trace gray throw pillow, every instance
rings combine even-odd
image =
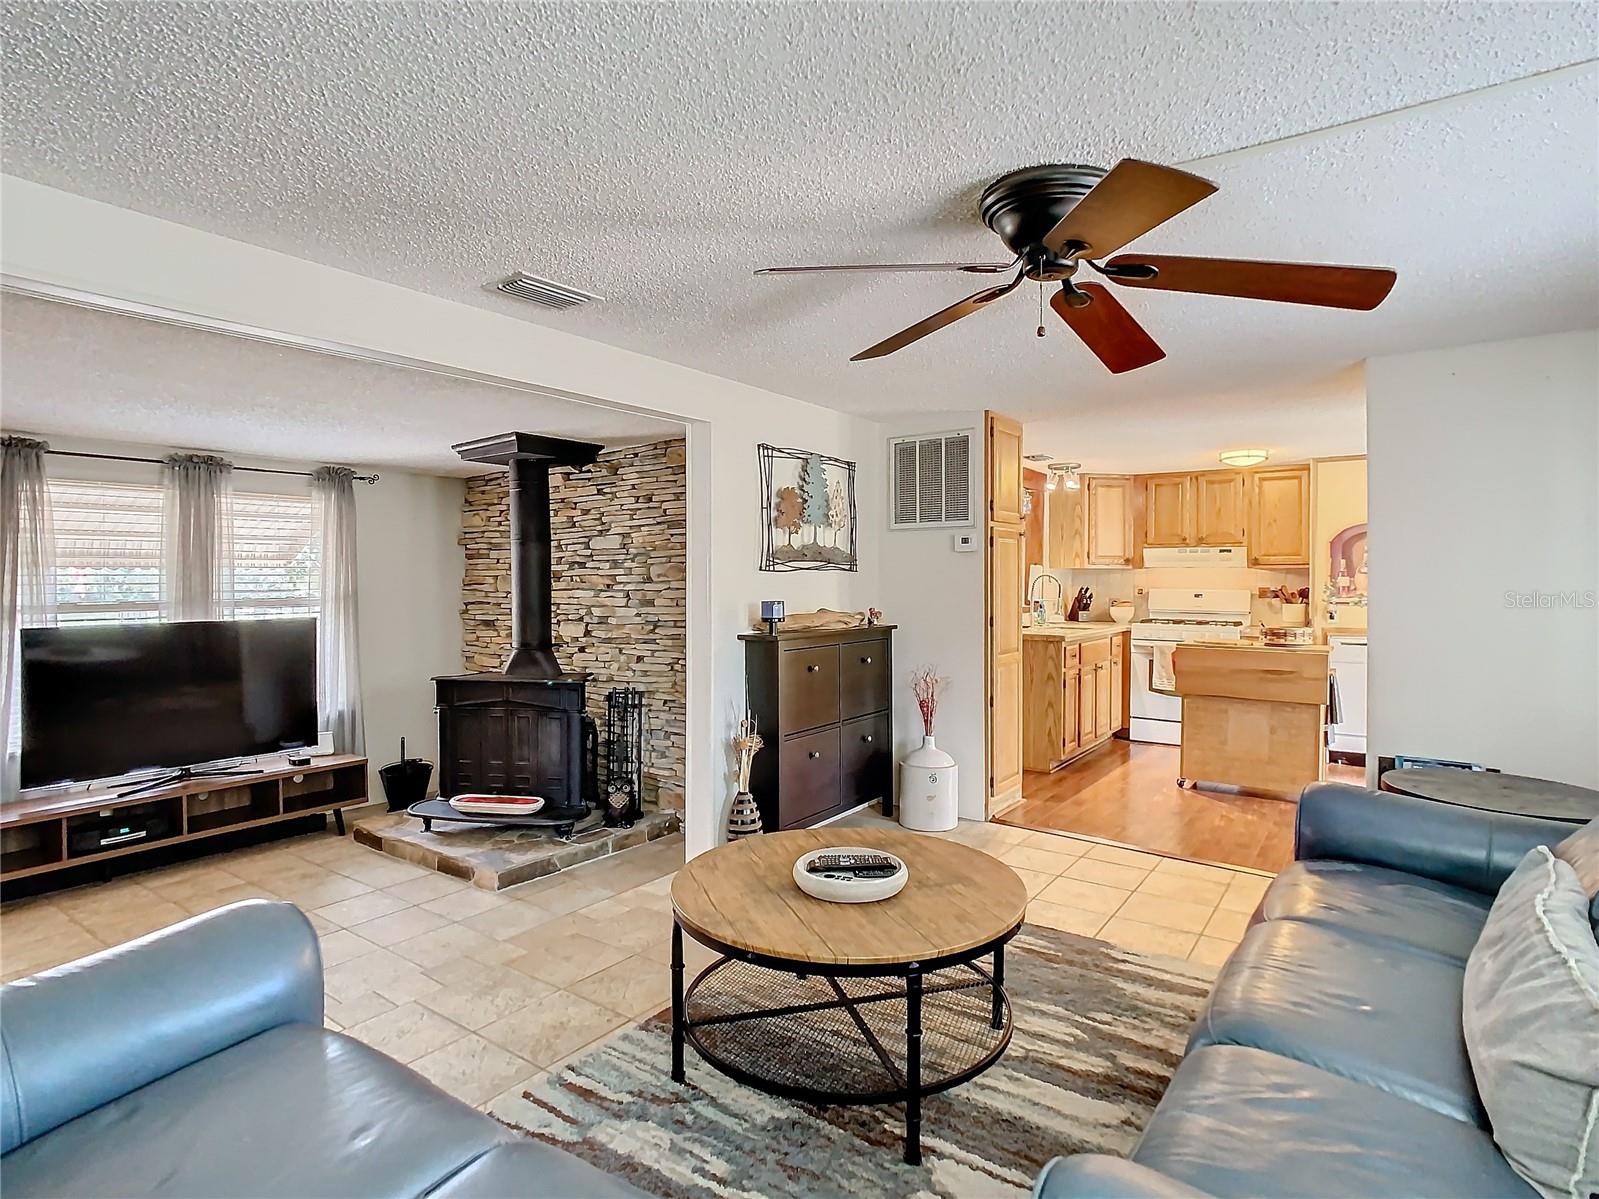
[[[1476,1084],[1496,1142],[1510,1165],[1547,1199],[1585,1199],[1599,1189],[1599,947],[1587,916],[1589,899],[1571,866],[1541,845],[1530,850],[1500,890],[1466,966],[1463,997],[1465,1039]]]
[[[1589,915],[1591,923],[1599,927],[1599,817],[1569,836],[1553,849],[1554,855],[1572,867],[1581,885],[1589,897]]]

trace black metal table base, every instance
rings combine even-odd
[[[880,966],[836,966],[766,957],[695,937],[723,955],[686,986],[682,926],[674,920],[672,939],[672,1079],[685,1083],[685,1045],[692,1043],[700,1057],[719,1072],[770,1095],[818,1104],[905,1104],[904,1161],[917,1166],[921,1161],[922,1100],[972,1079],[1002,1057],[1012,1035],[1011,1006],[1004,988],[1004,947],[1018,929],[971,950],[929,961]],[[824,1050],[864,1042],[875,1060],[831,1063]],[[805,1043],[788,1056],[804,1059],[803,1066],[779,1059],[785,1050],[772,1045],[786,1033]],[[896,1055],[899,1036],[888,1022],[898,1004],[903,1004],[903,1065]],[[702,990],[711,994],[706,1013],[690,1015],[689,1004]],[[931,1063],[925,1057],[929,1018],[940,1050]],[[793,979],[794,1001],[771,1003],[778,998]],[[720,974],[731,977],[727,990],[715,990]],[[743,1046],[736,1038],[740,1029],[755,1030]],[[790,1021],[774,1036],[770,1029],[774,1021]],[[830,1082],[809,1076],[817,1070],[828,1072]],[[750,993],[768,997],[764,1006],[759,998],[745,1006]],[[992,969],[985,970],[977,961],[992,956]],[[855,1079],[854,1087],[837,1085]]]

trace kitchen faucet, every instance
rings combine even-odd
[[[1057,592],[1057,611],[1064,607],[1064,586],[1057,577],[1048,573],[1041,573],[1034,579],[1029,591],[1029,607],[1036,597],[1039,584],[1046,581],[1054,584]],[[1048,609],[1046,604],[1046,623]]]

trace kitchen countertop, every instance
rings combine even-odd
[[[1282,651],[1317,653],[1324,655],[1330,654],[1331,646],[1324,644],[1283,645],[1268,645],[1259,638],[1246,637],[1238,640],[1200,640],[1176,643],[1178,645],[1200,646],[1213,649],[1218,648]]]
[[[1025,625],[1022,631],[1024,637],[1042,638],[1060,641],[1067,644],[1075,644],[1107,637],[1127,630],[1128,626],[1109,621],[1058,622],[1043,626]]]

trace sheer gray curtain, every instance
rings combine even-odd
[[[14,798],[18,793],[20,757],[20,628],[55,623],[55,602],[53,582],[54,546],[49,496],[42,467],[46,442],[15,436],[0,437],[0,728],[4,734],[5,753],[0,782],[0,802]]]
[[[332,732],[335,751],[360,754],[364,752],[364,733],[358,653],[358,622],[356,588],[356,519],[352,470],[342,467],[322,467],[313,472],[311,486],[317,501],[317,516],[321,543],[320,566],[320,616],[318,626],[318,705],[322,726]]]
[[[233,611],[232,464],[219,457],[196,454],[175,454],[163,459],[163,562],[162,613],[165,620],[212,620],[228,618]]]

